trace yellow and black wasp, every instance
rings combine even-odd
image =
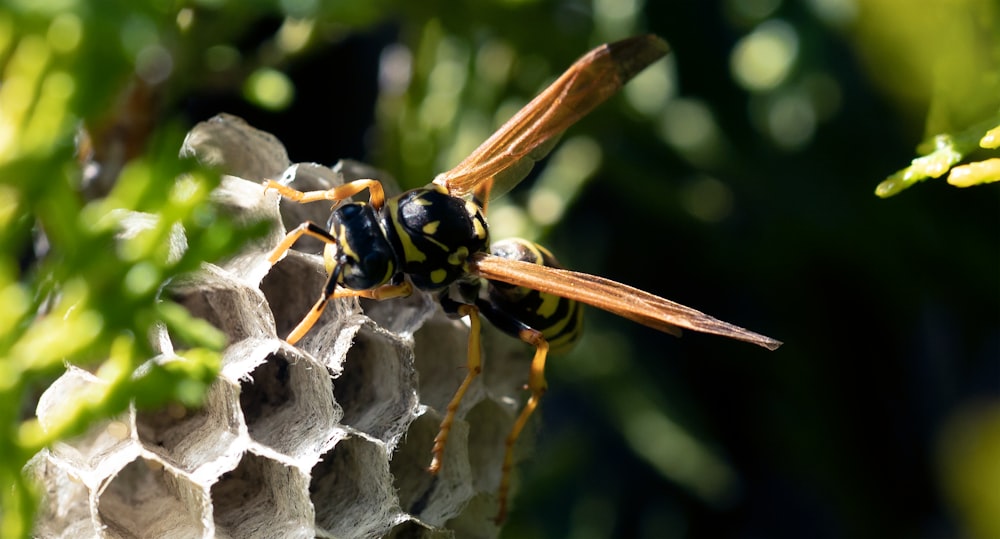
[[[334,210],[327,229],[307,221],[288,233],[269,257],[274,265],[303,234],[326,242],[324,257],[329,277],[317,303],[286,339],[294,345],[311,329],[331,299],[356,296],[380,300],[411,295],[414,288],[436,295],[446,313],[470,319],[467,375],[448,405],[432,450],[431,473],[437,473],[460,400],[481,370],[480,314],[501,330],[535,347],[527,386],[531,394],[508,435],[498,496],[498,521],[505,517],[514,444],[546,389],[544,366],[548,353],[569,347],[578,337],[582,323],[582,302],[677,336],[682,328],[743,340],[774,350],[781,342],[716,319],[701,312],[605,278],[562,269],[548,250],[528,240],[512,239],[490,244],[485,212],[491,192],[503,191],[520,181],[565,130],[619,90],[626,82],[670,50],[665,40],[647,34],[604,45],[587,53],[456,167],[437,176],[431,184],[387,199],[379,180],[362,179],[325,191],[302,192],[269,180],[264,186],[300,203],[325,200],[339,203],[367,189],[370,201],[339,204]]]

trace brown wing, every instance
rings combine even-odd
[[[588,304],[664,332],[679,336],[681,328],[727,337],[756,344],[771,350],[777,349],[782,343],[776,340],[719,320],[696,310],[629,286],[600,277],[582,273],[503,258],[483,253],[479,253],[470,257],[470,271],[474,274],[486,278],[529,288]]]
[[[484,182],[493,180],[493,194],[499,194],[507,190],[526,176],[534,162],[545,156],[561,133],[615,93],[634,76],[669,51],[669,45],[656,35],[644,35],[600,46],[579,59],[561,76],[507,122],[457,166],[437,176],[433,182],[445,186],[454,196],[462,196],[472,193]]]

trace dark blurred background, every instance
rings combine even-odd
[[[550,361],[536,451],[520,468],[520,487],[505,537],[998,537],[1000,532],[1000,194],[996,185],[957,189],[936,178],[882,200],[873,193],[877,184],[917,156],[916,145],[935,133],[960,134],[998,111],[999,9],[993,2],[957,2],[920,8],[901,0],[730,0],[718,2],[597,0],[329,4],[290,2],[228,22],[228,11],[199,10],[195,23],[229,28],[214,42],[206,38],[192,73],[210,73],[173,97],[170,106],[192,123],[228,111],[280,137],[294,161],[364,160],[388,170],[404,187],[420,186],[456,163],[573,60],[600,43],[647,31],[668,39],[674,52],[566,134],[562,145],[523,185],[490,207],[494,238],[515,233],[544,241],[568,267],[617,279],[786,342],[778,352],[691,332],[680,340],[591,309],[587,336],[572,354]]]

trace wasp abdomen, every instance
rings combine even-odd
[[[485,218],[480,207],[472,202],[449,195],[443,187],[432,184],[423,188],[413,189],[387,202],[386,211],[395,234],[391,234],[401,262],[401,271],[407,274],[415,287],[424,290],[436,290],[446,287],[457,279],[468,274],[467,258],[472,252],[485,251],[488,244],[488,233]]]
[[[514,319],[521,324],[541,332],[553,352],[567,351],[577,341],[582,331],[583,323],[583,309],[581,304],[576,301],[545,293],[530,288],[489,280],[488,285],[488,293],[489,301],[495,309]],[[519,237],[496,242],[490,247],[491,255],[558,268],[562,267],[547,248]],[[510,332],[499,320],[494,324]]]

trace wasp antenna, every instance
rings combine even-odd
[[[649,65],[670,52],[670,46],[665,40],[653,34],[637,36],[608,44],[608,51],[618,68],[622,85],[630,80]]]

